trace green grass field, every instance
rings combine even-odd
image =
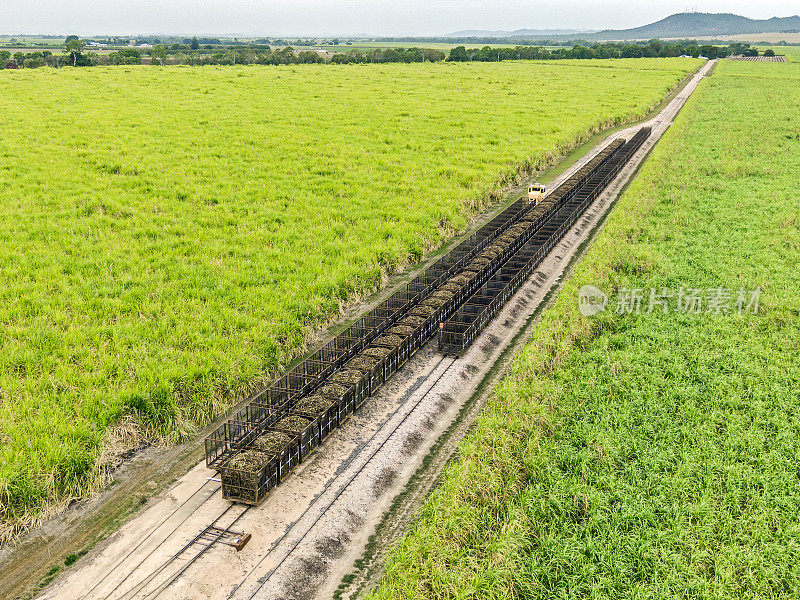
[[[800,178],[800,69],[798,65],[723,61],[698,89],[611,214],[606,225],[533,333],[530,341],[459,451],[460,460],[449,468],[409,532],[390,557],[383,584],[372,598],[797,598],[800,581],[800,227],[797,182]],[[608,293],[620,289],[728,288],[734,290],[730,314],[678,314],[674,297],[668,313],[617,314],[614,293],[607,311],[589,319],[578,314],[577,297],[582,285],[594,285]],[[759,314],[738,314],[734,306],[741,286],[747,291],[763,287]]]
[[[0,201],[0,319],[4,332],[0,346],[0,515],[5,525],[27,521],[53,500],[79,496],[96,476],[105,434],[121,417],[131,414],[147,436],[177,440],[205,422],[255,382],[272,376],[302,349],[310,331],[338,315],[343,304],[381,286],[386,274],[396,272],[463,228],[494,191],[523,171],[558,155],[597,129],[643,114],[700,63],[672,59],[569,64],[531,63],[363,66],[176,68],[164,71],[138,67],[40,70],[0,73],[0,110],[2,114]]]

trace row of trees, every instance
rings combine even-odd
[[[310,51],[296,52],[290,47],[259,52],[233,50],[202,55],[198,53],[187,54],[183,53],[169,54],[164,46],[158,45],[147,53],[153,66],[163,66],[169,64],[192,65],[216,65],[261,64],[267,65],[320,63],[325,61],[318,53]],[[57,68],[69,66],[79,67],[88,66],[131,65],[141,65],[146,57],[139,49],[128,48],[107,54],[88,53],[77,51],[56,55],[49,51],[43,51],[28,53],[12,53],[4,50],[0,52],[0,69],[35,68],[47,66]]]
[[[142,65],[142,55],[137,49],[127,49],[109,54],[85,53],[74,48],[70,53],[62,54],[54,54],[50,51],[46,50],[28,53],[19,52],[15,53],[4,50],[0,51],[0,69],[37,68],[46,66],[57,68],[70,66],[74,67],[118,65]]]
[[[754,56],[758,55],[757,50],[744,43],[735,43],[725,47],[676,42],[667,43],[653,40],[645,44],[600,43],[587,46],[575,45],[571,48],[560,47],[549,50],[542,47],[524,46],[497,48],[486,46],[480,49],[466,49],[463,45],[452,49],[448,58],[449,61],[481,61],[526,60],[631,58],[686,56],[716,58],[739,54]]]
[[[356,50],[344,53],[336,53],[331,57],[330,62],[337,64],[364,63],[408,63],[437,62],[444,61],[446,57],[445,53],[439,50],[432,49],[410,48],[388,48],[384,49],[373,49],[365,52]]]
[[[324,58],[318,53],[313,51],[306,51],[296,52],[291,46],[272,50],[255,51],[250,49],[231,49],[210,54],[201,54],[196,52],[189,54],[182,52],[167,57],[162,50],[157,47],[150,52],[153,65],[163,65],[167,63],[183,65],[238,65],[243,64],[250,65],[254,64],[269,65],[307,64],[326,62]]]
[[[55,55],[50,51],[46,50],[27,53],[18,52],[12,53],[6,50],[0,50],[0,69],[37,68],[47,66],[56,68],[66,66],[91,66],[101,63],[97,61],[93,62],[93,55],[71,54]]]
[[[315,51],[296,51],[291,46],[261,51],[230,49],[211,54],[189,53],[179,52],[172,55],[164,45],[157,45],[147,53],[153,66],[163,66],[168,64],[187,65],[232,65],[243,64],[280,65],[324,63],[329,61]],[[11,55],[7,52],[0,54],[0,61],[10,68],[34,68],[42,66],[60,67],[67,66],[140,65],[145,57],[138,49],[130,48],[104,55],[93,53],[86,54],[76,50],[67,54],[56,56],[49,52]],[[365,63],[436,62],[445,60],[445,54],[437,50],[411,48],[409,49],[376,49],[365,52],[354,51],[334,54],[328,60],[335,64]]]
[[[192,65],[225,65],[250,64],[273,65],[308,64],[330,62],[336,64],[381,63],[409,63],[449,61],[454,62],[480,61],[495,62],[511,60],[593,59],[690,56],[714,58],[740,54],[754,56],[759,52],[745,43],[735,43],[725,47],[677,42],[666,43],[654,40],[647,43],[632,44],[620,43],[608,43],[548,49],[536,46],[498,47],[485,46],[479,49],[467,49],[464,45],[453,48],[447,57],[441,50],[418,48],[389,48],[364,51],[354,50],[336,53],[326,58],[314,51],[296,51],[290,46],[260,49],[250,47],[230,48],[213,53],[175,51],[164,44],[158,44],[147,52],[152,65],[161,66],[169,64]],[[140,49],[128,48],[107,54],[84,53],[85,43],[72,35],[66,42],[67,54],[55,55],[49,51],[11,54],[7,51],[0,51],[0,68],[22,68],[113,65],[141,65],[144,57]]]
[[[336,64],[371,63],[385,63],[438,62],[446,59],[446,55],[438,50],[414,48],[400,48],[374,49],[367,51],[355,51],[336,53],[326,59],[318,52],[305,50],[298,52],[290,46],[264,50],[242,49],[229,49],[211,54],[187,53],[179,52],[167,58],[163,48],[156,46],[150,53],[153,58],[153,64],[162,64],[209,65],[257,64],[268,65],[307,64],[330,62]]]

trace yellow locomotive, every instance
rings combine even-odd
[[[528,190],[528,201],[535,206],[541,202],[544,198],[546,190],[546,185],[536,182],[529,185]]]

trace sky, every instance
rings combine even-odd
[[[677,12],[728,12],[761,19],[800,13],[800,5],[797,1],[753,0],[605,0],[212,0],[0,0],[0,34],[32,34],[125,35],[142,34],[276,36],[341,36],[362,34],[392,36],[417,35],[439,35],[466,29],[512,30],[519,29],[573,29],[577,30],[620,29],[643,25]]]

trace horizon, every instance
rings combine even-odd
[[[680,13],[731,14],[759,20],[797,16],[797,6],[786,2],[767,2],[757,6],[738,0],[727,2],[706,1],[689,8],[671,0],[664,0],[643,6],[628,0],[617,0],[607,3],[601,9],[587,0],[575,0],[567,7],[552,0],[545,0],[532,7],[519,0],[496,0],[486,3],[469,0],[435,0],[422,4],[420,0],[398,7],[382,0],[370,3],[365,0],[299,0],[278,0],[269,8],[277,10],[268,14],[247,0],[230,0],[224,3],[217,0],[178,0],[165,7],[150,0],[131,6],[120,0],[95,1],[55,0],[50,2],[10,0],[20,9],[6,15],[6,22],[17,20],[19,25],[9,25],[0,35],[18,37],[77,35],[88,38],[105,36],[224,37],[328,37],[351,38],[376,37],[442,37],[461,31],[512,32],[525,29],[538,30],[569,30],[581,33],[627,29],[646,25]],[[265,17],[286,22],[284,26],[254,28],[254,24]],[[319,23],[334,23],[344,19],[351,25],[350,31],[334,26],[323,27]],[[427,26],[401,30],[399,24],[425,20]],[[176,21],[172,27],[154,28],[147,22],[154,19],[162,23]],[[234,22],[249,22],[251,29],[233,27]],[[305,21],[305,27],[288,25],[291,20]],[[140,23],[141,27],[120,25],[120,21]],[[185,12],[189,5],[198,5],[192,14]],[[226,4],[225,15],[214,15],[215,11],[222,11],[222,4]],[[457,7],[462,10],[457,16],[447,12]],[[359,19],[350,18],[353,12],[361,12]],[[53,19],[58,19],[59,25],[47,25]],[[571,17],[560,20],[565,13],[571,13]],[[207,18],[209,25],[200,25]]]

